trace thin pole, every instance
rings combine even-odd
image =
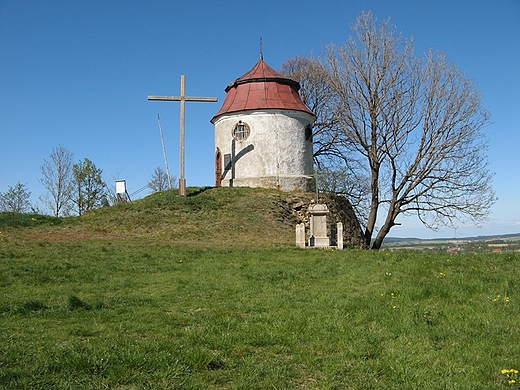
[[[185,167],[185,98],[185,75],[181,75],[181,85],[180,116],[180,168],[179,191],[179,196],[186,196],[186,190]]]
[[[164,140],[162,127],[159,114],[157,114],[161,140],[166,170],[168,182],[169,189],[171,190],[172,188],[171,178],[168,164],[166,150]]]
[[[315,173],[315,201],[317,205],[319,202],[318,182],[318,175],[317,168],[316,166]]]

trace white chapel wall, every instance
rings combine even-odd
[[[244,111],[223,115],[215,121],[215,145],[221,152],[223,160],[223,186],[242,186],[276,188],[288,191],[296,189],[307,190],[312,190],[313,180],[311,176],[313,167],[312,146],[312,140],[306,139],[306,127],[311,124],[314,118],[305,112],[286,110],[264,110],[262,111]],[[239,121],[245,122],[250,128],[250,133],[247,139],[240,141],[234,140],[232,134],[233,129]]]

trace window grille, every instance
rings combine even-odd
[[[240,121],[235,125],[235,126],[232,132],[232,135],[235,140],[240,141],[246,140],[249,137],[250,133],[250,129],[249,125],[244,122]]]

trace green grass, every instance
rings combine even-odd
[[[53,226],[58,225],[62,223],[63,219],[44,215],[34,214],[25,214],[10,212],[0,212],[0,229],[10,228],[15,227],[22,227],[35,226],[48,225]]]
[[[223,219],[210,204],[230,210],[248,191],[235,198],[227,190],[222,197],[205,191],[210,200],[179,200],[173,196],[158,206],[150,199],[64,221],[57,226],[4,227],[0,234],[0,388],[121,389],[514,389],[501,369],[520,368],[520,253],[454,255],[295,249],[282,236],[271,246],[262,239],[244,245],[225,244],[217,231],[203,243],[167,243],[166,237],[180,238],[161,221],[164,215],[181,215],[192,228],[190,241],[207,232],[196,224],[210,214],[217,223]],[[277,215],[268,225],[279,233],[285,231],[276,208],[266,206],[283,204],[267,191],[263,212],[232,223],[244,229],[236,234],[242,244],[251,234],[249,224],[264,214]],[[150,223],[159,231],[144,234]],[[188,208],[193,216],[182,215]],[[107,230],[96,236],[95,229]],[[126,223],[116,230],[119,221]]]

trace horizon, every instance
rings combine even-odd
[[[409,237],[393,236],[389,235],[384,239],[404,240],[413,239],[426,241],[435,240],[466,240],[475,239],[475,240],[487,238],[500,237],[510,237],[508,236],[514,237],[518,236],[520,239],[520,231],[517,233],[511,233],[491,235],[468,236],[446,237],[425,238],[413,237]]]

